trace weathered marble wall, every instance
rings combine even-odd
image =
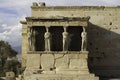
[[[26,60],[28,48],[28,43],[27,30],[27,24],[25,23],[23,24],[22,25],[22,67],[26,67]]]
[[[88,29],[88,50],[90,51],[89,56],[89,61],[88,59],[89,65],[89,67],[91,71],[96,73],[98,75],[115,76],[116,76],[120,75],[120,55],[120,14],[120,7],[101,7],[97,6],[92,7],[83,6],[79,7],[32,7],[32,17],[49,17],[64,16],[73,17],[71,16],[77,17],[90,16],[89,24]]]

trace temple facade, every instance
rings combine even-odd
[[[112,64],[105,61],[109,61],[111,57],[109,55],[113,53],[108,51],[110,50],[108,49],[114,49],[111,47],[113,43],[117,46],[118,45],[111,41],[120,37],[118,37],[119,31],[115,33],[111,31],[116,29],[119,25],[118,20],[120,19],[115,15],[119,15],[118,14],[119,11],[120,14],[120,9],[119,7],[115,7],[93,6],[61,6],[45,6],[45,3],[35,3],[35,1],[31,7],[31,11],[32,13],[31,17],[26,17],[26,21],[21,21],[22,25],[22,65],[25,69],[24,74],[25,80],[31,80],[33,78],[37,80],[59,79],[62,80],[70,79],[73,80],[77,79],[82,80],[99,80],[98,76],[109,76],[114,75],[111,73],[115,72],[114,67],[120,66],[114,62],[112,63],[116,66],[109,65]],[[110,70],[105,71],[108,66]],[[119,44],[117,48],[117,49],[120,48]],[[115,73],[118,75],[119,71]],[[106,59],[105,56],[109,56]],[[114,11],[114,10],[118,12],[112,12]],[[96,73],[97,77],[95,75]],[[111,74],[106,74],[109,73]]]

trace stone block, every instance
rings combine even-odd
[[[6,72],[6,79],[4,80],[15,80],[15,73],[13,72]]]
[[[87,59],[88,57],[88,51],[81,51],[81,52],[78,56],[78,58],[83,59]]]
[[[68,74],[70,75],[65,74],[61,75],[62,74],[46,74],[48,75],[42,74],[35,74],[37,75],[32,75],[29,77],[25,77],[25,80],[99,80],[99,78],[97,77],[90,77],[89,74],[85,75],[87,74],[82,75],[78,75],[70,74],[72,75]]]
[[[52,54],[42,54],[41,57],[41,65],[43,70],[48,71],[49,71],[54,68],[55,63],[54,62],[54,55]]]
[[[69,59],[78,59],[79,54],[71,53],[72,54],[67,54],[69,55]]]
[[[40,54],[27,54],[27,68],[31,68],[32,70],[32,68],[37,69],[39,69],[40,65]]]
[[[88,69],[82,70],[83,69],[79,70],[81,69],[75,69],[71,70],[70,69],[66,70],[56,71],[56,74],[61,74],[66,75],[64,74],[71,75],[82,75],[80,74],[88,75],[89,73]]]
[[[6,72],[6,77],[15,77],[15,73],[13,72]]]
[[[69,64],[68,54],[55,54],[55,64],[56,70],[64,69],[68,69],[68,62]]]
[[[72,69],[87,69],[88,68],[87,65],[87,60],[85,59],[70,59],[70,63],[69,68]]]

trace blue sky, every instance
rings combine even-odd
[[[46,5],[49,6],[115,6],[119,5],[120,7],[120,0],[0,0],[0,40],[4,40],[9,42],[11,45],[15,47],[16,46],[20,46],[21,44],[21,29],[22,27],[20,23],[18,22],[23,19],[27,16],[30,16],[31,15],[30,8],[31,4],[32,6],[32,2],[46,2]]]

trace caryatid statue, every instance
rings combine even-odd
[[[83,28],[83,32],[81,34],[82,40],[81,51],[86,51],[87,45],[87,31],[86,33],[84,26]]]
[[[32,39],[31,41],[32,37],[32,29],[30,28],[28,28],[28,45],[29,51],[31,51],[32,43]]]
[[[62,33],[63,37],[63,51],[68,51],[69,41],[69,33],[67,31],[67,27],[62,27],[64,28],[64,32]]]
[[[49,31],[49,27],[46,27],[46,31],[44,35],[45,43],[45,51],[51,51],[51,46],[50,48],[51,44],[51,33]]]
[[[35,49],[35,30],[33,28],[29,28],[28,31],[28,46],[30,51],[34,51]]]
[[[36,38],[35,40],[36,32],[34,27],[32,30],[32,50],[35,51],[35,46]]]

